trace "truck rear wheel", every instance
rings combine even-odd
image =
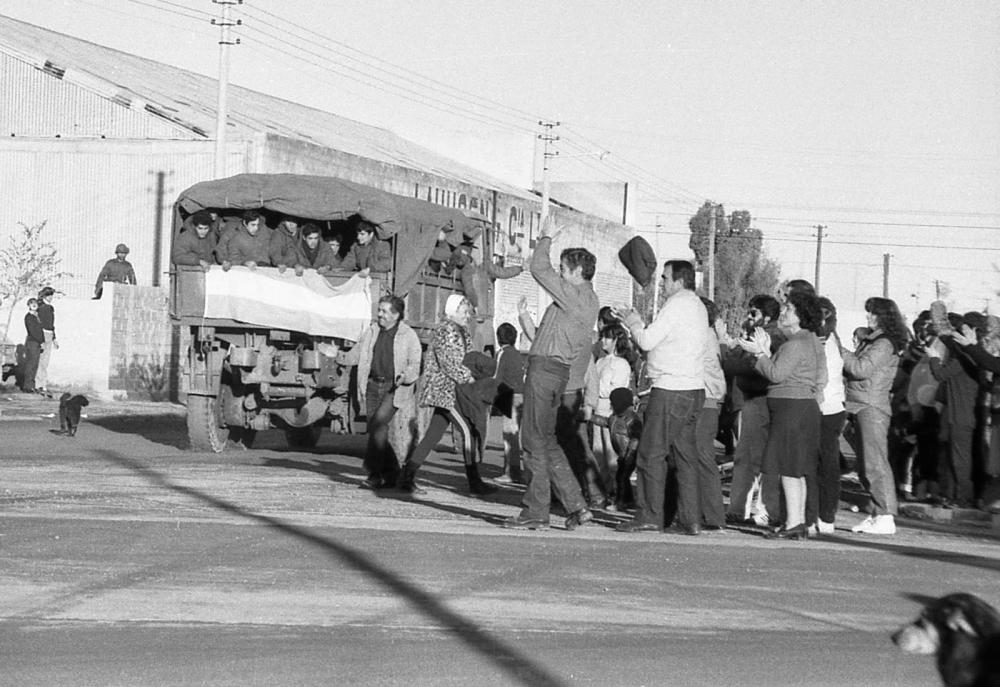
[[[308,449],[315,448],[322,433],[322,424],[315,423],[304,427],[290,427],[285,429],[285,434],[287,443],[290,448],[295,448]]]
[[[229,429],[223,424],[220,404],[217,397],[211,396],[189,395],[187,399],[187,425],[189,441],[192,449],[199,451],[209,451],[220,453],[224,450],[229,434]]]

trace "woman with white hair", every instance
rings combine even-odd
[[[444,319],[436,329],[426,355],[424,369],[424,387],[419,400],[419,406],[433,408],[433,414],[424,436],[404,464],[399,489],[416,496],[426,492],[414,483],[417,472],[448,426],[452,425],[462,433],[464,459],[470,490],[473,494],[486,494],[496,489],[482,482],[474,456],[474,437],[469,423],[456,409],[456,385],[474,382],[472,371],[462,362],[471,349],[471,339],[468,328],[473,312],[472,306],[464,296],[453,294],[446,301]]]

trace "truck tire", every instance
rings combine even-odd
[[[188,435],[191,448],[197,451],[209,451],[220,453],[224,450],[229,434],[229,429],[222,424],[220,408],[217,397],[211,396],[189,395],[187,399],[187,421]]]
[[[315,448],[322,433],[322,424],[317,423],[303,427],[290,427],[285,429],[285,434],[287,443],[290,448],[307,449]]]

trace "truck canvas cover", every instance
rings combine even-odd
[[[378,238],[389,240],[394,237],[396,242],[393,293],[402,297],[411,289],[426,261],[432,252],[440,230],[451,236],[460,235],[475,237],[482,231],[481,221],[464,215],[461,211],[413,198],[401,196],[339,178],[288,174],[240,174],[232,177],[198,183],[181,193],[174,207],[173,233],[175,241],[182,228],[185,216],[202,209],[263,209],[309,220],[345,220],[353,215],[359,215],[376,226]]]

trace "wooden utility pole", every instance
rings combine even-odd
[[[889,299],[889,277],[890,253],[884,253],[883,258],[883,298]]]
[[[824,237],[824,233],[825,227],[818,224],[816,228],[817,232],[816,236],[817,238],[815,266],[814,287],[817,293],[820,293],[821,261],[822,241]]]
[[[242,4],[243,0],[212,0],[213,3],[221,6],[221,17],[218,19],[212,18],[211,23],[220,27],[220,39],[218,91],[217,102],[216,136],[214,156],[214,178],[221,178],[226,176],[226,164],[227,102],[229,71],[229,46],[239,44],[240,38],[233,40],[231,36],[230,27],[241,25],[241,20],[232,21],[230,12],[232,5]]]
[[[716,232],[716,215],[718,207],[714,203],[710,205],[709,225],[708,230],[709,235],[708,258],[708,286],[707,295],[708,299],[714,301],[715,279],[715,254]]]
[[[550,144],[561,139],[558,135],[553,135],[553,129],[559,126],[561,122],[539,121],[539,125],[543,127],[544,131],[536,137],[543,142],[542,181],[542,197],[541,220],[544,221],[547,217],[549,211],[550,195],[549,160],[558,155],[558,151],[550,151]]]

